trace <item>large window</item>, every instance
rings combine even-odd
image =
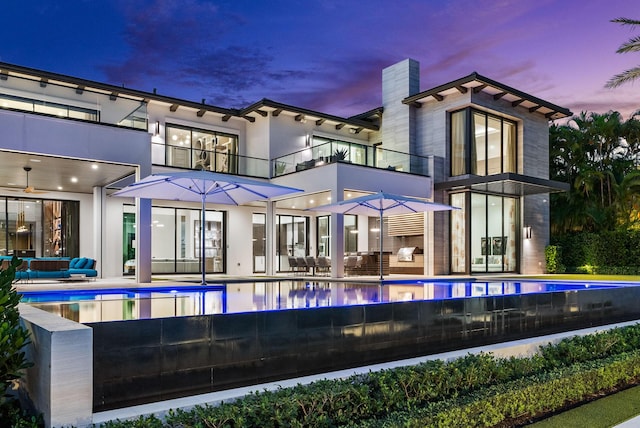
[[[474,193],[459,193],[451,195],[451,204],[464,209],[452,212],[451,233],[451,269],[453,273],[516,272],[518,267],[517,261],[518,199],[514,198]]]
[[[253,229],[253,234],[252,238],[253,246],[253,273],[262,273],[266,272],[266,215],[261,213],[256,214],[254,213],[252,217]]]
[[[276,219],[277,233],[276,237],[278,250],[278,265],[277,269],[281,271],[285,271],[290,269],[288,261],[288,256],[299,257],[306,257],[309,253],[309,244],[308,240],[309,228],[309,218],[301,216],[278,215]]]
[[[79,201],[50,200],[17,198],[0,198],[0,255],[11,255],[15,254],[21,257],[79,257]]]
[[[206,211],[205,216],[205,236],[203,244],[201,231],[201,211],[196,209],[182,209],[158,207],[152,207],[152,247],[151,251],[152,259],[152,273],[156,274],[165,273],[201,273],[202,261],[202,243],[205,251],[205,269],[207,273],[225,273],[225,236],[224,231],[225,213],[218,211]],[[123,214],[123,271],[126,275],[135,273],[135,215],[133,206],[125,206]]]
[[[234,135],[174,125],[166,125],[166,165],[185,168],[198,169],[235,174],[238,170],[238,137]]]
[[[511,172],[517,172],[516,160],[517,156],[516,150],[517,126],[515,122],[477,110],[468,108],[452,113],[450,134],[451,138],[451,176],[470,174],[482,176]]]

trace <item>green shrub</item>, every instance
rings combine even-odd
[[[567,267],[565,271],[592,274],[622,274],[637,275],[640,271],[640,231],[634,230],[617,230],[598,233],[583,232],[570,234],[560,237],[554,237],[552,244],[562,248],[559,264]]]
[[[545,255],[546,267],[547,273],[565,273],[565,268],[562,262],[562,251],[561,247],[554,245],[550,245],[545,248]]]
[[[21,265],[21,261],[14,256],[8,268],[0,272],[0,420],[10,420],[16,415],[16,408],[13,398],[8,395],[14,381],[20,378],[25,369],[31,366],[27,359],[23,349],[29,342],[29,332],[20,325],[20,319],[18,307],[21,297],[13,287],[16,268]]]

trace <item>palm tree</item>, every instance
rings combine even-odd
[[[605,87],[610,88],[615,88],[625,83],[633,81],[640,78],[640,66],[638,66],[625,71],[612,77],[606,84]],[[630,39],[619,47],[616,53],[636,52],[640,51],[640,36],[637,36]],[[640,20],[635,20],[624,18],[618,18],[611,21],[617,23],[630,26],[633,28],[640,25]]]

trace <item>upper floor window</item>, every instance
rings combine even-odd
[[[166,165],[194,169],[198,169],[235,174],[238,170],[238,137],[235,135],[175,125],[166,125]]]
[[[96,110],[79,107],[60,103],[50,102],[23,97],[4,94],[0,93],[0,107],[7,109],[11,109],[37,113],[64,118],[68,118],[92,121],[99,121],[99,112]]]
[[[517,136],[517,126],[515,122],[470,108],[451,113],[451,176],[470,174],[483,176],[511,172],[517,172],[516,158]]]

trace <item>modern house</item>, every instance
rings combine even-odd
[[[345,253],[378,253],[381,232],[391,272],[431,275],[498,272],[539,273],[544,271],[544,249],[549,239],[549,192],[566,190],[566,185],[548,180],[548,121],[571,116],[570,111],[475,73],[421,93],[418,62],[408,59],[382,70],[382,106],[347,119],[265,99],[242,109],[229,109],[135,90],[0,62],[0,253],[37,257],[90,257],[96,259],[100,277],[135,275],[140,282],[148,282],[154,273],[197,273],[200,269],[200,213],[198,205],[174,201],[118,198],[109,196],[115,190],[152,173],[173,170],[201,169],[255,178],[305,190],[302,194],[245,206],[207,205],[205,243],[206,272],[236,275],[289,271],[289,256],[325,256],[331,259],[331,276],[343,277]],[[381,190],[461,207],[456,211],[387,217],[381,226],[376,218],[315,212],[305,209]]]

